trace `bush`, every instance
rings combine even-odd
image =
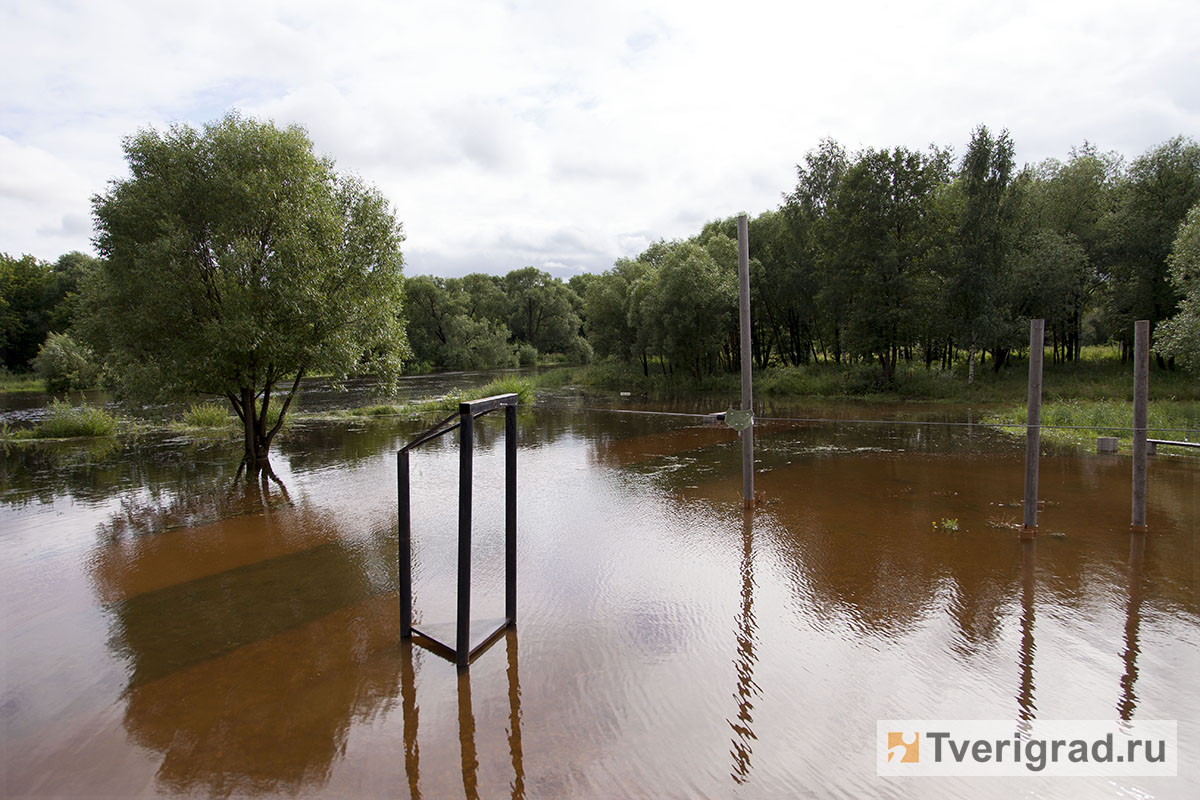
[[[183,423],[192,427],[217,428],[230,427],[233,420],[232,416],[224,406],[211,403],[194,403],[183,415]]]
[[[33,361],[34,370],[45,383],[48,391],[67,391],[93,388],[99,382],[100,370],[93,362],[94,356],[90,348],[76,342],[67,334],[50,333],[46,340],[42,345]]]
[[[574,364],[587,364],[591,362],[594,354],[593,349],[586,339],[577,336],[567,348],[566,355],[568,362]]]
[[[518,347],[516,353],[519,366],[524,367],[530,367],[537,365],[538,355],[538,351],[534,346],[528,343],[521,343]]]
[[[32,429],[32,438],[63,438],[112,436],[116,431],[116,419],[102,409],[86,405],[74,407],[67,403],[54,400],[51,404],[46,418]]]

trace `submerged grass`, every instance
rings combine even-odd
[[[976,366],[975,383],[967,383],[967,365],[961,361],[949,369],[915,363],[900,365],[891,381],[885,380],[878,365],[870,361],[853,364],[819,363],[796,367],[776,366],[754,371],[755,394],[767,398],[856,398],[876,400],[923,400],[977,404],[1023,402],[1027,391],[1027,359],[1014,359],[997,373],[990,362]],[[681,373],[668,374],[661,363],[652,362],[646,375],[640,365],[609,360],[585,366],[553,370],[537,378],[539,386],[579,385],[656,397],[738,393],[740,385],[739,373],[717,374],[698,379]],[[1088,347],[1079,362],[1046,363],[1042,374],[1045,400],[1132,400],[1132,362],[1121,362],[1116,348]],[[1200,401],[1200,379],[1182,369],[1166,370],[1151,366],[1150,396],[1152,400]]]
[[[518,394],[518,405],[528,405],[533,402],[535,382],[527,378],[510,376],[496,379],[485,385],[474,389],[453,391],[441,397],[401,404],[391,404],[387,403],[333,411],[307,416],[311,418],[331,418],[335,419],[358,418],[413,417],[436,413],[446,413],[456,410],[459,403],[497,395],[513,393]]]
[[[511,376],[496,379],[483,386],[468,390],[452,392],[442,397],[419,405],[424,410],[448,412],[456,409],[460,403],[498,395],[516,393],[518,405],[530,405],[534,399],[534,382],[527,378]]]
[[[46,418],[31,428],[14,431],[4,430],[5,438],[20,440],[58,439],[71,438],[107,437],[116,435],[118,424],[117,418],[100,408],[84,404],[80,406],[73,406],[65,402],[55,400],[50,403]]]
[[[182,424],[189,427],[206,428],[230,428],[233,424],[234,418],[225,407],[211,403],[193,403],[182,416]]]
[[[1124,447],[1132,444],[1133,403],[1125,400],[1074,400],[1044,402],[1041,414],[1041,438],[1062,444],[1094,447],[1098,436],[1115,436]],[[1147,410],[1147,438],[1186,441],[1200,441],[1200,401],[1176,400],[1151,400]],[[1022,425],[1026,422],[1026,410],[1023,404],[988,414],[984,421],[991,424]],[[1025,436],[1024,428],[1008,427],[1001,429],[1012,435]],[[1052,426],[1071,426],[1058,429]]]

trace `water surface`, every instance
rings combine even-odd
[[[272,461],[278,481],[237,480],[237,440],[198,441],[158,435],[128,441],[12,449],[0,461],[0,598],[3,605],[3,769],[5,795],[416,797],[609,797],[1196,796],[1200,791],[1196,744],[1200,729],[1200,599],[1197,588],[1200,468],[1195,459],[1159,458],[1150,462],[1150,533],[1143,541],[1129,536],[1129,460],[1051,449],[1041,465],[1041,534],[1033,548],[1020,545],[1023,444],[984,427],[768,425],[758,430],[758,486],[767,502],[750,515],[741,508],[740,448],[734,433],[693,418],[542,408],[520,417],[518,625],[462,673],[429,651],[399,641],[396,554],[395,451],[418,427],[408,422],[303,423],[286,432]],[[1183,762],[1179,779],[888,780],[875,777],[875,721],[888,718],[1077,719],[1178,719]],[[458,449],[449,436],[423,447],[412,459],[416,615],[427,623],[453,619]],[[478,432],[473,591],[477,618],[503,615],[503,454],[501,421],[484,418]],[[861,407],[775,410],[780,415],[877,417],[896,410]],[[598,399],[562,395],[545,404],[595,406]],[[956,412],[907,408],[943,421]]]

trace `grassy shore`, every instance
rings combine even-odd
[[[989,363],[976,367],[975,383],[968,383],[966,365],[961,363],[947,370],[902,364],[890,382],[884,380],[876,363],[845,365],[823,363],[799,367],[772,367],[754,372],[754,394],[766,398],[859,398],[880,401],[936,401],[976,405],[1024,402],[1027,391],[1027,362],[1018,359],[996,374]],[[711,376],[700,379],[680,374],[664,375],[660,364],[651,364],[649,375],[644,375],[640,365],[606,362],[586,366],[553,370],[538,377],[539,386],[584,386],[659,398],[712,394],[737,395],[741,377],[735,373]],[[1085,400],[1132,400],[1132,363],[1121,363],[1116,348],[1089,347],[1079,362],[1044,365],[1043,396],[1046,401]],[[1151,366],[1150,399],[1200,401],[1200,378],[1182,370],[1161,370]]]
[[[44,381],[36,375],[31,373],[14,374],[10,373],[0,373],[0,393],[23,393],[42,392],[46,389]]]
[[[1067,400],[1044,403],[1041,414],[1041,436],[1044,440],[1064,444],[1095,448],[1097,436],[1116,437],[1122,450],[1132,447],[1132,402],[1120,400]],[[1147,438],[1200,442],[1200,401],[1162,399],[1149,402]],[[1023,425],[1026,420],[1026,408],[1020,405],[994,412],[983,419],[987,423],[1009,425]],[[1023,437],[1025,432],[1023,428],[1003,428],[1010,434]]]
[[[18,441],[107,437],[117,435],[121,420],[103,409],[85,404],[78,406],[73,406],[66,402],[55,400],[50,404],[44,419],[32,427],[11,431],[6,425],[2,432],[2,439]]]

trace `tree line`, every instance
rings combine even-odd
[[[1187,212],[1200,201],[1200,144],[1181,135],[1151,149],[1129,163],[1086,142],[1062,159],[1018,168],[1010,135],[979,126],[960,160],[946,147],[847,150],[834,140],[823,140],[797,167],[797,182],[778,208],[748,220],[755,366],[873,361],[887,383],[902,362],[946,369],[965,360],[969,381],[982,365],[998,371],[1027,343],[1029,318],[1044,318],[1053,362],[1077,361],[1085,344],[1116,342],[1125,358],[1131,353],[1133,320],[1150,319],[1159,367],[1171,368],[1190,342],[1182,324],[1159,326],[1193,307],[1182,266],[1172,273],[1169,257]],[[531,365],[539,354],[560,353],[575,363],[594,355],[639,365],[643,371],[696,377],[738,369],[736,218],[710,222],[689,239],[655,242],[637,257],[620,259],[602,274],[581,274],[565,282],[529,266],[502,277],[474,273],[463,278],[411,277],[405,282],[409,336],[418,364],[439,370]]]
[[[247,460],[264,463],[271,440],[304,375],[374,373],[390,386],[401,371],[527,366],[548,355],[578,364],[596,356],[697,379],[738,368],[736,220],[712,220],[690,239],[659,241],[603,272],[561,280],[531,266],[498,276],[477,273],[460,278],[402,277],[402,227],[381,192],[355,177],[339,174],[299,127],[280,128],[233,113],[199,130],[183,125],[139,132],[123,141],[131,173],[92,199],[100,259],[72,252],[52,263],[0,254],[0,339],[5,371],[21,372],[33,365],[64,389],[95,382],[102,363],[109,382],[131,396],[205,394],[224,398],[245,426]],[[780,206],[748,221],[755,366],[874,362],[887,383],[903,362],[945,369],[965,360],[969,381],[985,365],[998,371],[1025,342],[1028,318],[1044,318],[1054,361],[1078,360],[1084,343],[1115,341],[1128,351],[1134,319],[1150,319],[1159,366],[1200,369],[1200,144],[1180,135],[1130,161],[1085,143],[1063,159],[1017,168],[1011,136],[979,126],[961,160],[945,147],[848,150],[829,138],[807,154]]]
[[[862,150],[851,155],[834,140],[824,140],[797,167],[797,183],[778,208],[748,220],[755,366],[877,361],[884,380],[890,380],[901,361],[948,367],[965,358],[969,375],[987,362],[998,371],[1027,340],[1029,318],[1044,318],[1054,361],[1078,360],[1083,344],[1115,341],[1130,352],[1134,319],[1150,319],[1160,367],[1171,368],[1187,337],[1159,327],[1188,304],[1188,277],[1180,266],[1173,280],[1169,257],[1187,212],[1200,201],[1200,144],[1180,136],[1153,148],[1130,163],[1087,144],[1072,150],[1066,161],[1052,159],[1017,170],[1011,136],[978,127],[959,162],[947,148]],[[584,278],[584,326],[595,353],[641,364],[642,369],[682,370],[695,376],[737,368],[736,219],[712,221],[690,240],[656,243],[635,258],[619,260],[609,271]]]

